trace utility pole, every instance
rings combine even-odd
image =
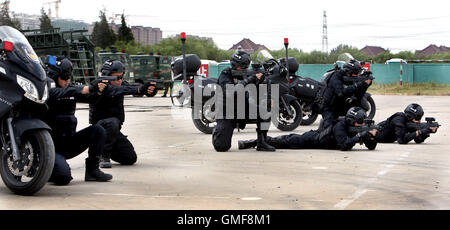
[[[323,30],[322,47],[322,51],[328,53],[328,33],[327,16],[326,11],[324,11],[323,20]]]

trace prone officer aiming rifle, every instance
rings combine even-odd
[[[367,139],[375,139],[377,136],[380,130],[380,128],[379,126],[375,126],[375,121],[373,120],[367,119],[364,121],[364,125],[360,126],[353,126],[349,127],[349,130],[348,130],[350,134],[355,134],[360,136],[362,140]],[[373,132],[374,131],[375,131],[377,132]]]
[[[408,122],[407,125],[407,130],[413,132],[423,130],[434,128],[437,128],[441,127],[441,126],[437,121],[436,123],[436,119],[430,117],[425,119],[427,121],[422,123]],[[436,131],[432,131],[431,133],[436,133],[437,129],[436,130]]]

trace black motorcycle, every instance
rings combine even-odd
[[[210,105],[205,103],[213,97],[217,81],[215,80],[200,76],[197,73],[201,65],[201,61],[197,55],[191,54],[186,56],[186,80],[184,79],[183,72],[183,61],[182,57],[176,58],[172,64],[172,71],[174,75],[173,80],[182,84],[176,95],[171,92],[172,104],[177,107],[190,106],[192,109],[192,120],[195,127],[200,131],[206,134],[212,134],[215,124],[215,110],[214,105]],[[195,102],[195,88],[201,89],[200,95],[202,95],[202,105],[196,111]],[[213,89],[209,91],[212,92],[211,96],[203,96],[203,90],[208,87]],[[199,83],[201,81],[201,85],[195,87],[195,83]]]
[[[206,134],[212,134],[216,123],[216,113],[214,103],[209,103],[215,95],[214,92],[217,86],[217,80],[201,77],[196,74],[201,64],[200,59],[195,55],[186,55],[186,80],[183,76],[183,60],[181,57],[176,59],[172,64],[172,71],[174,75],[174,81],[181,81],[181,87],[176,94],[171,94],[171,98],[173,105],[179,107],[189,105],[192,107],[192,119],[195,126],[198,130]],[[281,66],[280,62],[272,57],[267,51],[259,51],[258,58],[261,64],[253,64],[251,71],[242,71],[243,75],[259,71],[264,73],[266,77],[266,82],[270,82],[270,84],[279,84],[280,93],[279,114],[277,121],[273,121],[277,128],[283,131],[293,131],[300,125],[302,116],[302,109],[295,97],[289,94],[289,81],[287,78],[286,69]],[[202,104],[198,106],[194,106],[195,100],[195,89],[202,89]],[[208,88],[208,92],[212,92],[210,96],[204,96],[203,91]],[[195,82],[201,82],[201,85],[195,86]],[[241,124],[239,128],[244,129],[245,125]]]
[[[46,103],[49,94],[48,90],[51,84],[47,79],[42,63],[23,34],[11,27],[1,26],[0,31],[1,46],[0,51],[0,132],[1,145],[0,162],[0,173],[4,183],[11,191],[19,195],[32,195],[39,191],[49,180],[54,166],[55,155],[54,144],[49,132],[50,127],[38,118],[44,115],[47,109]]]

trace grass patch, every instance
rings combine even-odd
[[[378,84],[374,83],[369,89],[369,93],[377,95],[414,95],[418,96],[422,95],[427,96],[450,96],[450,84],[425,83],[404,83],[402,87],[399,83],[389,84]]]

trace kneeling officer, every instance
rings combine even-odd
[[[121,132],[122,126],[125,121],[124,98],[125,95],[137,95],[152,94],[155,89],[155,82],[147,83],[142,86],[132,86],[123,79],[126,70],[124,64],[116,60],[109,60],[102,66],[102,76],[114,78],[114,80],[110,80],[108,86],[101,95],[97,95],[90,100],[90,111],[89,115],[90,123],[94,125],[100,125],[106,130],[106,137],[105,150],[100,165],[101,168],[112,168],[111,159],[123,165],[134,165],[137,161],[137,155],[132,144],[125,135]],[[94,87],[97,84],[102,85],[104,81],[100,78],[92,83]]]
[[[100,125],[93,125],[76,133],[77,123],[77,119],[75,115],[77,101],[85,101],[88,99],[84,95],[95,93],[99,91],[98,87],[76,86],[70,83],[71,75],[73,67],[71,61],[64,57],[57,57],[50,56],[47,60],[47,73],[50,78],[54,80],[56,87],[49,90],[49,100],[48,102],[49,110],[44,120],[52,129],[51,133],[55,146],[55,166],[51,177],[49,181],[59,185],[68,185],[72,179],[70,168],[65,159],[72,159],[89,149],[86,161],[86,166],[85,181],[92,181],[105,182],[112,179],[111,175],[103,173],[99,168],[99,164],[100,158],[103,152],[105,140],[105,131]]]

